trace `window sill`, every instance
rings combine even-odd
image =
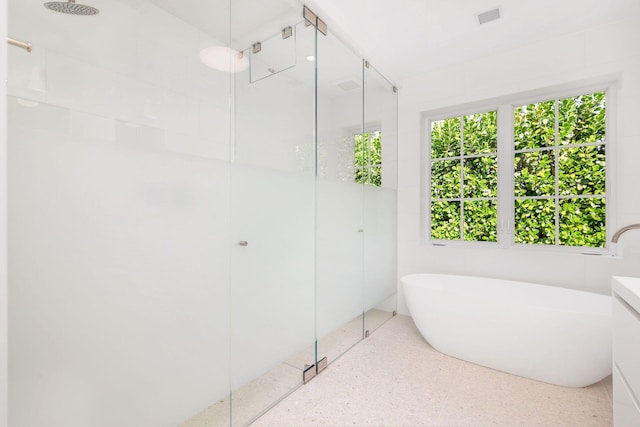
[[[528,253],[540,253],[564,255],[579,255],[589,257],[600,257],[616,259],[622,259],[622,253],[614,247],[604,248],[572,247],[562,247],[546,245],[535,245],[517,244],[503,245],[497,242],[454,241],[436,240],[429,239],[425,243],[426,246],[437,247],[443,247],[467,249],[488,249]]]

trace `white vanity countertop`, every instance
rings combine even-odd
[[[612,285],[612,290],[621,297],[633,308],[640,313],[640,278],[613,276]]]

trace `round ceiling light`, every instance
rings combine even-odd
[[[237,73],[246,70],[249,66],[249,61],[243,53],[227,47],[221,46],[211,46],[200,51],[200,60],[209,67],[221,71],[231,73]]]

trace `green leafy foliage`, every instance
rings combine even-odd
[[[438,121],[432,123],[431,138],[432,159],[436,159],[459,156],[460,154],[461,128],[460,117],[456,117]]]
[[[432,198],[436,199],[455,198],[459,198],[461,193],[460,188],[460,160],[442,160],[432,162],[431,172],[432,182]]]
[[[559,152],[559,190],[561,195],[598,195],[605,194],[606,183],[605,164],[605,147],[602,145],[561,149]]]
[[[354,137],[354,160],[355,166],[354,181],[357,183],[378,186],[382,186],[382,132],[378,131],[372,133],[356,134]]]
[[[555,181],[554,150],[541,150],[530,152],[516,153],[514,157],[514,181],[515,195],[518,197],[535,196],[549,196],[555,194]]]
[[[475,201],[466,201],[464,204],[464,240],[477,241],[497,242],[497,204],[495,200],[479,200]]]
[[[382,184],[382,168],[378,166],[374,167],[370,167],[369,170],[369,181],[366,183],[373,186],[381,186]]]
[[[371,134],[365,134],[365,138],[368,137],[370,143],[369,147],[370,163],[372,165],[382,165],[382,132],[378,131]]]
[[[559,140],[561,145],[576,144],[580,144],[605,141],[605,112],[606,108],[605,95],[603,92],[584,95],[563,99],[559,101]]]
[[[605,198],[586,198],[584,199],[566,199],[561,202],[559,214],[560,219],[559,226],[559,244],[568,246],[602,247],[606,244],[605,211]]]
[[[497,152],[497,111],[491,111],[484,113],[464,116],[464,154],[469,155],[491,153]]]
[[[515,201],[515,222],[514,239],[516,243],[553,245],[555,242],[555,204],[553,199],[523,199]]]
[[[444,240],[461,240],[460,225],[460,202],[452,201],[444,201],[442,202],[431,202],[431,236],[433,239]]]
[[[354,137],[354,161],[356,168],[360,167],[361,168],[368,164],[368,139],[369,139],[367,134],[355,134]]]
[[[530,148],[538,148],[555,146],[555,101],[537,103],[521,106],[514,109],[514,145],[516,150],[520,150]]]
[[[497,155],[464,159],[463,163],[464,167],[464,198],[477,198],[496,197],[497,193]]]

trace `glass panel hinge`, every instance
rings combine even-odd
[[[303,11],[303,16],[305,20],[305,25],[311,25],[317,28],[322,34],[326,36],[328,31],[327,24],[312,11],[308,7],[304,6]]]
[[[306,384],[316,376],[326,369],[328,365],[328,361],[327,357],[324,357],[318,361],[317,365],[311,365],[305,364],[303,372],[303,384]]]

